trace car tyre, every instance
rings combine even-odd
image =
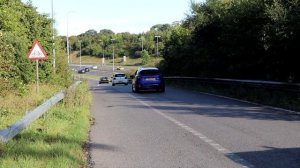
[[[137,93],[139,93],[139,90],[136,86],[132,85],[132,92]]]
[[[160,93],[164,93],[165,91],[165,86],[162,86],[159,91]]]
[[[112,86],[115,86],[114,82],[113,84],[112,82]]]

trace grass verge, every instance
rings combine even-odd
[[[28,128],[24,130],[18,135],[7,143],[6,144],[0,143],[0,167],[3,168],[17,167],[28,168],[35,167],[39,168],[56,167],[54,168],[86,167],[87,163],[87,157],[86,153],[83,149],[88,139],[88,133],[90,125],[90,108],[92,97],[87,82],[84,82],[75,89],[67,91],[66,99],[56,105],[45,115],[31,124]]]
[[[198,91],[208,93],[225,96],[235,98],[265,105],[287,109],[289,110],[300,111],[300,94],[298,93],[289,92],[269,89],[265,88],[250,87],[233,85],[227,85],[203,83],[196,81],[167,81],[168,84],[177,87],[185,89],[190,90]]]
[[[35,85],[31,85],[27,86],[28,88],[28,93],[25,95],[21,96],[13,92],[4,97],[0,97],[0,129],[4,129],[8,127],[10,125],[14,123],[23,117],[27,112],[32,110],[36,107],[41,104],[46,100],[53,96],[56,93],[63,89],[62,87],[50,85],[48,84],[42,84],[42,82],[39,86],[40,89],[39,94],[37,94]]]

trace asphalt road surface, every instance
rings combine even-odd
[[[91,129],[90,139],[91,147],[91,156],[96,168],[199,168],[224,168],[247,167],[272,168],[300,168],[300,115],[283,111],[226,98],[167,87],[165,93],[131,93],[131,86],[104,84],[98,86],[97,81],[90,81],[93,94],[92,112],[95,122]]]

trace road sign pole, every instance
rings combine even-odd
[[[38,96],[39,92],[39,71],[38,68],[39,70],[38,66],[39,62],[40,61],[36,60],[36,91]]]

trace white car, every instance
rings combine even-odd
[[[115,73],[112,78],[112,86],[115,86],[117,84],[123,84],[128,85],[128,81],[127,76],[123,73]]]

